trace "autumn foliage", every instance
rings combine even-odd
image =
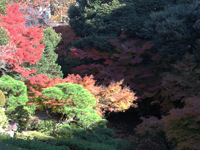
[[[182,57],[182,59],[177,61],[176,62],[175,64],[171,64],[171,65],[173,68],[174,69],[169,72],[166,72],[162,74],[163,79],[162,82],[164,88],[164,92],[163,97],[168,97],[170,101],[174,102],[175,101],[179,101],[183,103],[184,103],[185,99],[189,97],[191,97],[198,94],[199,90],[200,82],[199,78],[200,72],[199,66],[200,68],[200,64],[195,58],[195,56],[189,53],[185,53]]]
[[[200,101],[199,97],[200,95],[186,99],[185,102],[186,102],[186,106],[182,109],[173,109],[170,111],[170,115],[169,115],[164,118],[166,134],[168,139],[175,145],[178,150],[183,150],[183,149],[187,150],[192,149],[199,149],[200,147],[200,141],[199,143],[200,135],[200,105],[199,101]]]
[[[144,142],[149,142],[153,145],[155,145],[159,146],[164,145],[167,150],[170,150],[171,148],[171,144],[168,140],[166,135],[164,125],[165,125],[163,120],[156,117],[151,116],[150,118],[141,117],[142,123],[140,124],[135,128],[136,134],[140,136]],[[160,148],[161,150],[161,147]]]
[[[70,52],[68,52],[69,56],[73,58],[79,58],[85,60],[86,63],[82,65],[73,68],[73,73],[78,74],[82,76],[85,74],[92,74],[99,84],[105,84],[107,85],[113,81],[111,80],[119,81],[123,79],[125,84],[129,85],[131,89],[136,91],[138,96],[142,99],[146,97],[152,97],[161,90],[162,86],[160,73],[166,70],[167,66],[167,60],[161,57],[159,54],[152,51],[153,45],[151,42],[145,42],[141,40],[137,39],[132,39],[121,41],[118,39],[112,39],[108,41],[115,47],[115,51],[112,53],[99,52],[98,50],[87,48],[83,50],[73,47]],[[122,31],[120,37],[122,39],[126,38]]]
[[[33,104],[37,105],[38,109],[43,109],[47,100],[42,94],[42,91],[46,88],[52,87],[60,83],[68,83],[77,84],[81,85],[86,89],[93,95],[94,95],[97,101],[97,110],[99,115],[103,116],[106,111],[124,111],[128,109],[128,108],[132,106],[136,107],[136,105],[132,103],[137,99],[137,98],[133,92],[127,87],[122,88],[121,86],[123,82],[123,81],[111,83],[108,87],[98,86],[95,85],[95,81],[93,76],[85,76],[83,79],[81,76],[77,75],[76,76],[72,74],[67,77],[68,78],[61,79],[57,77],[52,79],[49,78],[48,75],[41,74],[35,77],[30,77],[24,82],[27,86],[29,99],[29,103],[26,104],[30,105]],[[62,100],[60,100],[60,103],[62,103]],[[55,106],[59,106],[61,104],[59,104]],[[52,101],[53,105],[54,101]]]
[[[25,77],[32,73],[36,72],[38,70],[26,70],[26,68],[19,66],[22,64],[26,62],[26,63],[35,64],[42,56],[43,51],[44,47],[44,44],[41,44],[42,39],[43,41],[42,34],[43,36],[42,30],[37,27],[33,27],[27,28],[25,27],[26,19],[24,19],[22,15],[19,11],[19,5],[15,5],[11,6],[12,5],[7,5],[7,15],[1,15],[1,21],[0,26],[4,28],[8,31],[8,37],[10,38],[10,42],[9,44],[5,46],[1,46],[0,51],[0,58],[1,62],[8,63],[10,67],[12,67],[15,72],[18,72],[22,74],[22,77]]]
[[[60,56],[64,55],[66,58],[67,53],[66,55],[66,51],[72,44],[72,43],[79,39],[81,39],[80,37],[76,36],[74,32],[69,25],[65,25],[67,26],[60,26],[52,28],[54,29],[56,33],[61,33],[61,36],[62,38],[55,51],[58,55],[59,56]]]
[[[25,0],[11,0],[10,2],[13,4],[19,4],[20,6],[20,10],[27,21],[31,26],[35,26],[38,24],[38,20],[41,19],[48,25],[52,24],[51,23],[50,21],[57,22],[57,23],[61,22],[63,15],[66,19],[68,9],[71,5],[75,4],[76,1],[74,0],[64,0],[60,1],[54,0],[31,0],[33,1]],[[47,11],[49,8],[50,6],[50,14],[49,18],[45,18],[45,16],[43,12],[39,12],[40,10],[40,8]]]

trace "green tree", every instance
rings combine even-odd
[[[107,42],[109,39],[116,38],[121,34],[122,30],[124,30],[126,35],[131,37],[135,37],[137,31],[142,27],[145,20],[150,17],[147,15],[152,11],[158,11],[163,10],[166,5],[171,4],[165,0],[142,0],[138,1],[124,0],[126,1],[120,0],[111,0],[107,1],[103,0],[95,0],[91,1],[81,0],[77,0],[80,6],[71,6],[69,10],[69,16],[70,20],[69,23],[74,31],[79,35],[77,36],[83,37],[83,39],[77,41],[72,45],[78,48],[94,47],[103,51],[113,51],[112,46]]]
[[[163,57],[167,57],[173,60],[175,60],[180,59],[183,54],[188,51],[189,52],[195,54],[196,58],[200,59],[200,54],[199,50],[200,46],[199,42],[200,36],[199,37],[200,29],[200,8],[200,2],[198,1],[191,4],[178,5],[165,9],[165,11],[155,12],[150,14],[150,19],[149,19],[144,23],[144,27],[139,31],[138,35],[142,38],[144,38],[152,41],[157,51],[161,52],[163,56]]]
[[[56,113],[57,112],[62,113],[62,116],[66,115],[65,123],[69,124],[70,123],[74,123],[79,126],[83,128],[87,128],[91,126],[93,124],[97,122],[104,121],[97,113],[95,109],[96,104],[96,100],[94,96],[87,90],[83,88],[83,86],[76,84],[65,83],[61,83],[49,88],[44,89],[42,93],[43,96],[47,97],[46,101],[44,102],[43,102],[47,107],[51,107],[51,111],[52,113]],[[50,116],[50,113],[47,115]]]

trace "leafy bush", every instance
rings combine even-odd
[[[28,102],[27,92],[27,88],[24,83],[24,82],[16,80],[11,77],[7,75],[5,75],[0,78],[1,82],[0,83],[0,89],[3,93],[5,95],[6,101],[5,107],[7,110],[8,111],[14,111],[16,107],[22,105],[26,105],[27,100]]]
[[[29,119],[29,115],[28,111],[24,108],[26,106],[17,106],[14,111],[8,112],[10,111],[6,112],[7,117],[11,120],[13,121],[11,122],[15,122],[19,124],[19,127],[24,128],[25,128],[28,123]]]
[[[200,149],[200,141],[199,143],[200,135],[200,108],[199,97],[200,95],[199,94],[196,96],[188,98],[185,100],[186,104],[184,108],[180,109],[179,108],[171,110],[169,115],[165,117],[164,118],[165,125],[165,129],[168,140],[172,142],[175,147],[176,145],[176,149],[181,150],[193,150]]]
[[[25,140],[20,139],[12,138],[8,135],[2,135],[0,132],[0,137],[1,141],[8,144],[12,144],[18,146],[22,148],[28,148],[26,149],[36,150],[40,149],[45,150],[70,150],[70,148],[68,146],[64,145],[60,146],[48,144],[45,142],[37,141],[33,141],[29,139]]]
[[[173,67],[171,71],[170,72],[166,72],[162,74],[163,79],[162,80],[162,84],[164,89],[163,94],[162,96],[169,99],[169,100],[173,102],[178,101],[182,103],[189,97],[191,97],[198,94],[199,93],[200,81],[199,76],[200,78],[199,70],[200,64],[196,58],[195,60],[195,56],[189,53],[185,53],[181,58],[182,59],[177,61],[173,64],[170,65]]]
[[[144,121],[142,123],[138,125],[135,129],[137,135],[138,134],[144,141],[145,142],[151,142],[152,144],[155,143],[158,145],[165,145],[165,147],[169,150],[172,148],[171,145],[172,144],[168,141],[164,128],[164,121],[161,119],[156,118],[158,117],[154,117],[146,118],[142,117],[140,118]]]
[[[28,139],[24,140],[20,139],[12,138],[9,136],[7,136],[0,134],[0,138],[2,142],[7,143],[13,144],[14,145],[19,146],[23,148],[35,149],[54,150],[71,150],[69,149],[76,150],[123,150],[132,150],[133,148],[129,143],[123,140],[118,139],[116,140],[108,136],[95,133],[86,133],[84,130],[84,133],[77,133],[77,135],[72,138],[64,138],[53,140],[55,139],[50,139],[48,144],[45,142],[38,141],[40,138],[39,139],[35,141]],[[97,136],[101,135],[100,136],[100,137]],[[37,139],[37,138],[38,137],[34,138]],[[88,138],[83,138],[86,137]]]
[[[58,84],[53,87],[47,88],[43,90],[42,95],[49,99],[45,102],[46,106],[51,107],[53,113],[60,112],[58,113],[66,114],[66,123],[74,122],[75,123],[83,128],[88,127],[94,123],[102,120],[100,116],[97,113],[95,109],[96,105],[96,100],[94,96],[87,90],[83,88],[83,86],[76,84],[64,83],[60,83],[62,84]]]

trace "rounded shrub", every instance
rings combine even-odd
[[[44,102],[43,102],[47,107],[51,107],[53,109],[52,112],[58,112],[66,115],[67,123],[74,122],[80,126],[86,128],[93,124],[93,123],[98,122],[104,120],[97,113],[95,109],[96,105],[96,100],[94,96],[87,90],[83,88],[83,86],[77,84],[65,83],[60,83],[62,84],[58,84],[53,87],[47,88],[42,92],[42,95],[46,97],[46,101]]]
[[[24,82],[13,79],[11,76],[5,75],[0,78],[1,82],[0,83],[0,89],[3,93],[4,94],[6,99],[6,103],[5,107],[7,111],[14,111],[16,107],[22,105],[26,105],[26,102],[28,102],[27,89],[27,88],[24,83]]]

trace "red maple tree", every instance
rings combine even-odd
[[[1,21],[0,26],[8,31],[8,38],[10,38],[10,42],[8,45],[0,47],[0,60],[1,62],[9,64],[10,67],[16,72],[22,73],[22,77],[25,77],[32,73],[36,72],[38,70],[26,70],[26,68],[19,66],[22,64],[26,62],[27,63],[34,64],[39,61],[39,60],[42,56],[43,51],[44,47],[44,44],[40,44],[43,39],[43,31],[42,33],[43,28],[39,29],[38,27],[32,27],[26,28],[25,25],[26,21],[23,17],[21,12],[19,10],[19,5],[7,5],[7,15],[0,15]]]

